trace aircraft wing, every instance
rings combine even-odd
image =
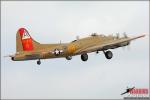
[[[88,53],[96,51],[98,51],[110,49],[114,46],[117,46],[119,44],[132,41],[133,40],[140,38],[145,36],[145,34],[142,35],[131,37],[126,38],[122,39],[115,40],[107,43],[94,45],[95,46],[88,46],[88,47],[77,50],[75,53],[79,54]]]

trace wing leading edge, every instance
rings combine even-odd
[[[113,41],[107,43],[94,45],[94,46],[89,47],[78,50],[74,53],[78,54],[89,53],[91,52],[98,51],[100,51],[110,49],[117,47],[118,45],[123,43],[127,43],[127,46],[129,42],[136,39],[141,38],[146,36],[146,34],[142,34],[142,35],[135,36],[122,39]]]

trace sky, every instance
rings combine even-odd
[[[2,1],[1,4],[1,88],[1,95],[3,99],[121,99],[126,96],[131,96],[128,94],[122,96],[121,93],[125,91],[126,87],[149,88],[149,36],[136,40],[131,42],[130,46],[125,48],[120,48],[112,50],[114,56],[111,60],[107,60],[102,51],[98,54],[90,52],[88,62],[82,62],[80,56],[74,56],[70,62],[64,58],[41,60],[41,64],[40,66],[36,64],[36,60],[30,61],[25,61],[15,62],[8,58],[3,57],[16,52],[16,33],[19,28],[23,27],[27,29],[32,37],[37,41],[41,43],[59,43],[60,41],[65,43],[76,39],[76,36],[79,36],[80,38],[88,36],[92,33],[104,34],[106,35],[126,32],[130,36],[134,36],[138,35],[142,33],[149,33],[149,1],[21,1]]]

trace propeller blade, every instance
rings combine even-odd
[[[123,33],[124,37],[124,38],[128,38],[127,34],[126,33],[126,32]]]
[[[119,33],[116,33],[116,37],[118,40],[120,36]]]

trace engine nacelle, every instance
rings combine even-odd
[[[121,47],[126,46],[130,44],[130,42],[123,42],[125,43],[121,43],[120,46]]]

